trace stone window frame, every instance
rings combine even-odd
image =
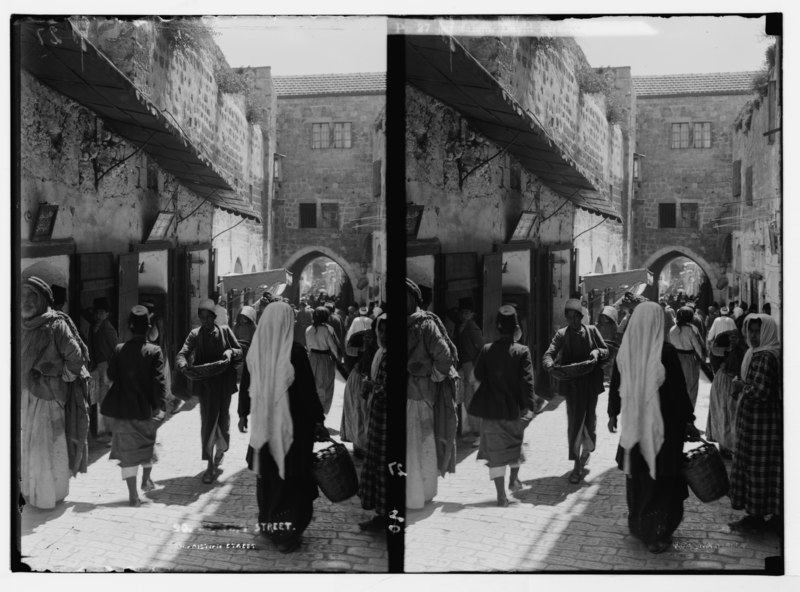
[[[333,134],[331,147],[337,149],[348,149],[352,148],[352,122],[334,122],[332,130]]]
[[[700,228],[700,210],[698,202],[681,202],[679,210],[680,210],[679,228],[696,229]],[[694,216],[690,215],[692,210],[694,210]],[[687,215],[691,218],[687,221]]]
[[[742,185],[742,178],[741,180],[742,169],[741,165],[742,163],[741,159],[733,161],[732,182],[732,197],[738,197],[741,195]]]
[[[671,123],[671,149],[708,149],[712,148],[712,129],[711,122],[705,121],[684,121]]]
[[[710,149],[712,145],[711,122],[692,122],[692,147],[700,149]]]
[[[752,206],[753,204],[753,166],[748,166],[745,171],[744,196],[745,205]]]
[[[338,229],[340,225],[341,219],[340,215],[341,213],[340,204],[337,202],[322,202],[320,205],[320,213],[317,225],[318,228],[327,228]],[[330,216],[333,212],[334,216]]]
[[[303,229],[314,228],[318,228],[317,211],[317,206],[316,202],[298,203],[298,228]]]
[[[658,229],[672,229],[677,228],[677,204],[673,202],[660,202],[658,205]],[[668,225],[671,219],[671,225]]]
[[[327,149],[332,147],[331,140],[331,122],[316,122],[311,124],[311,146],[312,150],[323,149]]]

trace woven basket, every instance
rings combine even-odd
[[[719,499],[728,493],[729,485],[728,475],[721,456],[717,448],[701,438],[703,445],[685,452],[682,470],[684,476],[693,493],[703,502],[707,503]]]
[[[332,445],[314,452],[314,458],[312,462],[312,473],[320,489],[329,500],[335,503],[344,501],[358,493],[358,480],[355,467],[349,453],[344,445],[333,441]]]
[[[230,360],[223,358],[222,360],[194,366],[187,366],[183,371],[184,375],[191,380],[201,380],[222,374],[230,365]]]
[[[553,366],[551,373],[552,377],[558,380],[569,380],[583,376],[591,372],[596,367],[596,360],[592,359],[563,366]]]

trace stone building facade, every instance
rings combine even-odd
[[[214,242],[220,237],[245,259],[243,265],[261,267],[261,189],[264,155],[261,130],[247,123],[241,99],[217,91],[202,54],[187,54],[163,42],[165,32],[156,21],[121,22],[114,19],[66,20],[45,22],[18,21],[13,32],[22,65],[14,86],[20,104],[12,137],[18,139],[19,173],[15,181],[19,202],[20,272],[35,264],[48,268],[49,279],[68,290],[65,310],[82,324],[80,311],[91,306],[96,297],[108,297],[121,339],[127,338],[126,318],[132,304],[149,301],[156,307],[161,345],[171,358],[196,320],[197,302],[214,294],[217,274],[225,272],[230,256],[224,255],[222,265],[214,263],[227,244]],[[43,214],[58,207],[49,229],[42,221]]]
[[[722,223],[721,230],[730,232],[730,250],[728,254],[728,297],[755,305],[760,313],[765,303],[770,305],[772,315],[780,321],[782,314],[782,240],[783,236],[782,161],[782,109],[781,42],[773,46],[769,75],[760,93],[745,104],[734,122],[731,170],[733,179],[730,197],[734,217]]]
[[[638,177],[634,179],[632,210],[632,267],[647,267],[658,277],[664,266],[677,257],[687,257],[699,265],[709,281],[701,290],[702,304],[728,300],[727,282],[729,239],[730,230],[724,230],[735,212],[731,195],[734,123],[742,107],[752,96],[752,72],[633,77],[636,96],[636,152]],[[657,282],[648,295],[655,299]]]
[[[624,268],[622,199],[626,192],[626,164],[632,144],[620,125],[609,123],[606,95],[581,91],[577,71],[590,68],[580,48],[571,39],[552,46],[534,38],[469,38],[411,37],[406,45],[406,199],[410,215],[407,221],[407,275],[432,291],[431,308],[443,317],[463,299],[471,299],[486,341],[493,339],[496,308],[504,302],[515,304],[523,327],[523,341],[531,346],[537,365],[556,328],[563,323],[563,304],[579,286],[580,276],[594,272],[598,258],[607,270]],[[626,100],[633,100],[629,86]]]
[[[342,268],[348,280],[342,294],[346,304],[380,300],[381,290],[375,274],[377,266],[385,270],[385,263],[375,264],[374,234],[383,230],[383,223],[377,224],[379,203],[383,197],[382,165],[383,157],[376,153],[380,144],[380,122],[385,104],[385,73],[363,73],[301,76],[276,76],[273,80],[277,97],[277,151],[280,162],[280,174],[275,186],[272,214],[272,267],[285,267],[297,278],[308,263],[318,257],[328,257]],[[293,298],[299,297],[298,286],[293,285]]]

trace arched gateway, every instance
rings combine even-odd
[[[681,257],[689,258],[699,265],[707,279],[701,290],[701,306],[707,306],[712,299],[719,301],[724,293],[717,288],[719,277],[716,268],[694,251],[684,246],[673,245],[662,248],[650,255],[643,266],[651,271],[655,280],[653,284],[647,288],[644,294],[647,298],[655,301],[658,297],[658,279],[665,266],[674,259]],[[707,298],[709,302],[703,302]]]
[[[299,278],[303,270],[310,262],[319,257],[325,257],[333,261],[341,267],[349,281],[345,284],[342,296],[344,303],[348,304],[353,302],[353,287],[357,286],[361,274],[357,273],[352,264],[330,249],[323,246],[309,246],[301,249],[292,254],[282,266],[292,273],[294,280],[287,296],[291,302],[297,302],[299,298]]]

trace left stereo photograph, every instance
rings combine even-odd
[[[381,17],[54,17],[15,15],[9,23],[12,35],[12,267],[12,524],[16,532],[11,570],[43,572],[293,572],[384,573],[390,571],[386,343],[387,296],[386,177],[387,18]]]

